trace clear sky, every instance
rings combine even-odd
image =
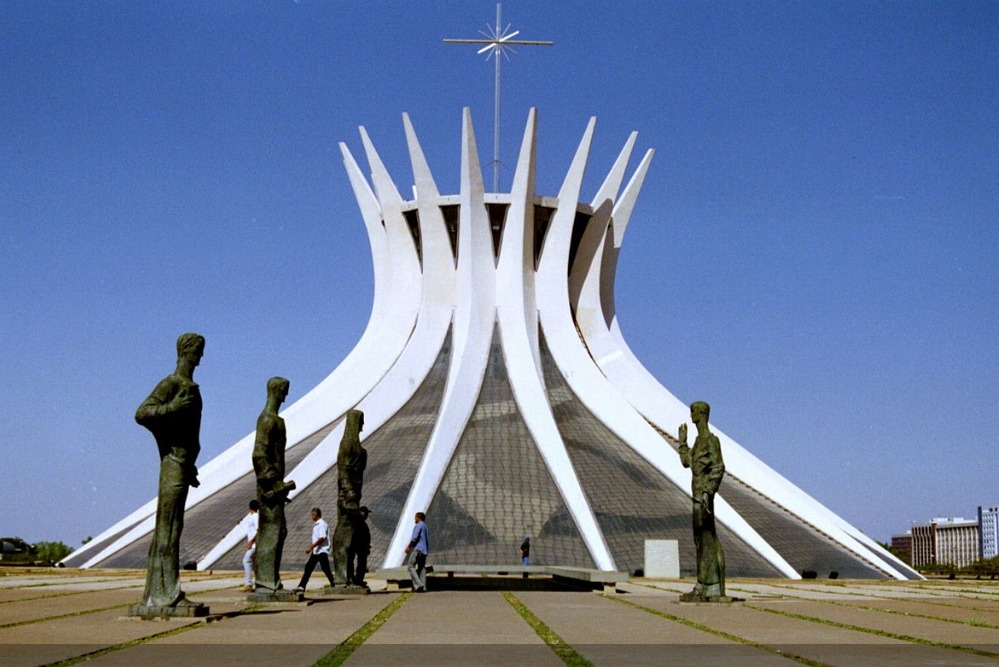
[[[678,398],[711,402],[713,422],[796,484],[878,540],[932,516],[972,516],[978,505],[999,503],[996,457],[999,421],[999,2],[544,1],[508,0],[502,15],[524,39],[553,39],[554,48],[521,48],[503,68],[501,158],[512,164],[529,107],[539,108],[539,194],[554,196],[590,115],[599,119],[583,196],[592,197],[631,130],[639,131],[637,150],[657,151],[624,244],[616,287],[622,331],[638,357]],[[443,45],[442,38],[473,38],[496,18],[493,1],[222,1],[200,2],[3,0],[0,6],[0,330],[3,409],[0,420],[0,534],[79,545],[155,495],[158,466],[152,436],[133,422],[134,409],[174,366],[176,335],[195,330],[208,338],[206,356],[196,376],[205,398],[202,463],[253,430],[271,375],[290,378],[293,401],[324,378],[350,351],[368,322],[372,293],[369,244],[336,145],[343,140],[361,157],[357,125],[365,125],[403,192],[412,184],[400,114],[409,111],[443,194],[458,191],[461,107],[471,107],[484,165],[492,158],[493,66],[468,46]]]

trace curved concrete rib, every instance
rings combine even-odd
[[[426,510],[441,482],[467,423],[475,407],[487,365],[496,313],[495,292],[495,272],[491,234],[484,198],[484,189],[470,113],[466,107],[463,114],[460,207],[458,237],[457,285],[452,358],[440,411],[416,478],[408,496],[385,557],[384,567],[393,567],[402,563],[405,547],[409,542],[414,512]]]
[[[680,488],[690,489],[690,473],[682,467],[676,454],[624,398],[598,369],[581,341],[570,312],[568,279],[566,273],[576,209],[560,206],[549,227],[538,272],[538,298],[541,321],[552,355],[564,378],[580,401],[606,426],[640,455]],[[783,574],[793,576],[794,570],[755,530],[724,501],[716,498],[717,517]],[[577,202],[595,119],[591,120],[559,194],[559,202]]]
[[[419,289],[420,278],[415,250],[404,220],[393,226],[383,226],[379,204],[345,145],[340,143],[345,165],[368,232],[374,267],[374,296],[371,314],[366,328],[357,344],[337,368],[318,385],[282,412],[288,426],[288,440],[293,446],[331,421],[331,414],[338,418],[363,397],[388,370],[401,352],[415,321],[418,304],[414,288]],[[252,470],[251,456],[255,434],[252,432],[200,468],[201,485],[190,490],[186,506],[188,510]],[[93,546],[101,545],[104,539],[135,523],[132,529],[91,556],[81,567],[91,567],[122,548],[151,532],[155,524],[156,499],[153,499],[94,539]],[[390,257],[400,259],[390,266]],[[355,391],[344,392],[342,387],[349,387]],[[85,545],[76,555],[89,550]]]
[[[513,184],[510,206],[504,228],[497,272],[497,287],[498,319],[507,371],[514,398],[525,423],[563,498],[597,567],[603,570],[615,570],[614,562],[578,479],[561,437],[545,391],[539,349],[537,312],[534,295],[534,191],[536,112],[533,108],[528,118]],[[524,363],[531,358],[535,363]]]
[[[408,116],[404,116],[415,180],[420,221],[423,270],[420,314],[413,332],[403,352],[377,385],[355,407],[365,413],[365,429],[362,435],[362,441],[378,430],[410,400],[432,368],[445,339],[453,316],[455,272],[444,220],[440,210],[440,197]],[[342,421],[328,436],[285,477],[295,480],[297,487],[291,498],[296,497],[336,464],[336,459],[344,428]],[[238,533],[225,536],[199,563],[199,569],[208,569],[245,537]],[[382,217],[401,216],[401,202],[395,201],[393,209],[382,209]],[[397,193],[395,185],[387,186],[384,182],[387,172],[382,174],[382,186],[380,192]]]
[[[589,261],[578,261],[573,268],[574,279],[582,285],[576,307],[577,323],[590,354],[608,380],[644,418],[663,431],[674,433],[680,424],[689,420],[689,407],[670,392],[645,368],[630,349],[621,334],[616,314],[614,295],[617,262],[623,238],[652,156],[650,150],[639,166],[614,209],[612,217]],[[850,532],[856,529],[845,530],[841,519],[746,450],[713,425],[712,430],[721,440],[727,468],[730,473],[783,507],[821,530],[846,549],[872,566],[896,578],[908,578],[872,557]],[[801,578],[796,570],[787,576]]]

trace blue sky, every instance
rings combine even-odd
[[[878,540],[931,516],[972,516],[978,505],[999,503],[994,461],[999,429],[999,2],[532,2],[509,0],[502,15],[524,39],[555,40],[553,48],[522,48],[503,68],[501,158],[512,163],[529,106],[539,108],[539,194],[554,196],[590,115],[599,118],[584,194],[591,197],[632,129],[639,131],[638,149],[657,151],[623,247],[616,294],[622,330],[637,356],[677,397],[711,402],[713,421],[752,452]],[[68,2],[7,0],[0,4],[0,330],[4,407],[0,421],[0,534],[78,544],[155,495],[157,464],[152,437],[133,422],[134,409],[175,363],[174,341],[181,331],[200,331],[209,342],[197,377],[205,398],[202,463],[252,430],[272,374],[290,378],[293,401],[324,378],[349,352],[366,325],[372,297],[370,251],[336,144],[344,140],[359,157],[358,125],[365,125],[403,192],[411,183],[400,114],[409,111],[443,193],[458,191],[461,107],[471,106],[485,165],[491,158],[493,66],[467,46],[444,45],[441,39],[474,37],[496,18],[493,2],[236,2]]]

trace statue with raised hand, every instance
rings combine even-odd
[[[280,568],[284,542],[287,535],[285,508],[289,493],[296,488],[295,481],[284,481],[285,469],[286,429],[284,420],[277,412],[289,393],[290,381],[281,377],[274,377],[267,381],[267,399],[263,410],[257,419],[256,434],[252,460],[257,482],[257,495],[259,507],[255,563],[256,594],[274,594],[282,587],[280,580]]]
[[[184,519],[184,512],[189,486],[198,486],[196,462],[200,449],[200,431],[202,403],[199,387],[193,380],[193,373],[204,353],[205,338],[195,333],[185,333],[177,339],[177,364],[175,372],[162,380],[136,411],[135,420],[153,434],[158,448],[160,468],[156,521],[148,554],[146,583],[142,603],[131,610],[134,615],[203,614],[189,609],[198,607],[206,614],[208,608],[186,601],[180,586],[179,567],[179,548]]]
[[[338,520],[332,539],[332,552],[334,564],[334,578],[349,585],[347,574],[348,550],[353,539],[354,527],[362,497],[363,475],[366,465],[367,452],[360,444],[360,434],[363,429],[364,415],[362,411],[352,409],[347,412],[345,428],[338,451],[337,462],[337,471],[338,487],[337,500]]]
[[[696,402],[691,405],[691,420],[697,428],[697,436],[693,448],[687,446],[687,424],[679,426],[679,454],[684,467],[690,468],[692,473],[693,527],[697,566],[697,584],[692,592],[681,596],[682,601],[727,601],[724,584],[725,570],[724,554],[716,532],[714,505],[714,498],[723,478],[725,470],[719,439],[708,429],[709,405],[704,402]]]

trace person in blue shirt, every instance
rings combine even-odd
[[[427,554],[429,550],[428,543],[428,531],[424,521],[426,515],[422,512],[417,512],[415,516],[414,527],[411,540],[405,551],[408,556],[407,566],[412,580],[414,592],[420,593],[426,591],[426,576],[425,567]]]

